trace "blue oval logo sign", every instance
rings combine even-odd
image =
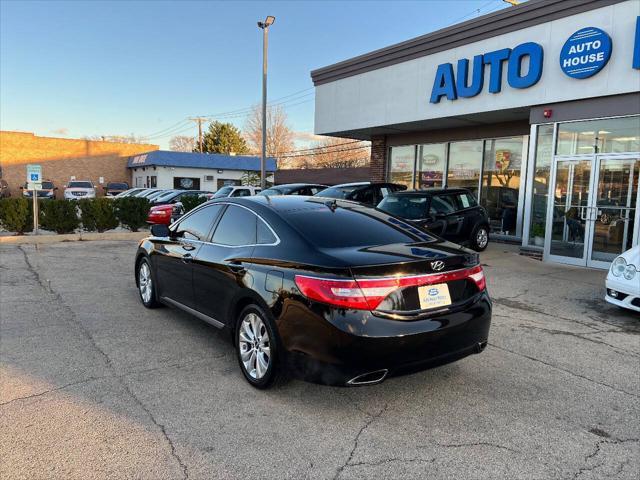
[[[570,77],[578,79],[582,79],[590,77],[599,72],[607,63],[611,55],[612,47],[612,41],[608,34],[600,29],[593,27],[588,27],[575,32],[565,43],[560,54],[560,65],[564,73]]]

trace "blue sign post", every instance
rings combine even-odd
[[[596,74],[606,65],[610,58],[612,49],[612,41],[608,34],[602,30],[595,27],[586,27],[574,33],[565,43],[560,53],[560,65],[562,70],[567,76],[578,79],[582,79],[590,77]]]

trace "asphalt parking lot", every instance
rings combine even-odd
[[[513,247],[493,244],[483,256],[490,292],[495,302],[490,344],[483,353],[437,369],[388,380],[374,387],[334,388],[293,381],[268,392],[254,390],[242,379],[227,335],[175,309],[146,310],[140,304],[134,282],[132,264],[135,242],[116,242],[84,242],[0,247],[0,477],[4,479],[128,478],[145,479],[561,479],[639,478],[640,470],[640,316],[610,307],[602,301],[605,272],[543,264],[517,255]]]

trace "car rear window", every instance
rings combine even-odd
[[[399,196],[393,195],[389,195],[382,200],[378,206],[378,208],[393,215],[409,219],[420,219],[425,217],[426,213],[427,196],[413,196],[405,195]]]
[[[348,195],[361,186],[355,185],[356,186],[335,187],[331,187],[323,190],[317,193],[317,196],[324,197],[340,199],[345,199]]]
[[[125,183],[109,183],[107,186],[108,189],[110,189],[125,190],[129,188],[127,184]]]
[[[403,231],[400,226],[395,226],[375,216],[368,215],[362,212],[337,207],[334,212],[328,207],[314,209],[306,209],[285,213],[284,218],[310,242],[320,248],[359,247],[400,243],[412,243],[420,240]],[[376,212],[371,208],[372,213]]]
[[[215,194],[213,198],[219,198],[228,196],[229,194],[233,189],[233,187],[229,186],[221,188],[215,193]]]

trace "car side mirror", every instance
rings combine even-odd
[[[170,235],[170,231],[168,227],[166,225],[162,224],[155,224],[151,226],[151,234],[156,237],[169,237]]]

